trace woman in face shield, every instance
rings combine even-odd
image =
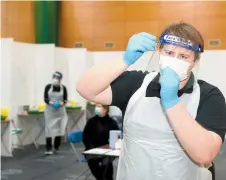
[[[119,128],[115,120],[110,117],[109,118],[108,112],[109,114],[109,106],[105,106],[100,104],[97,104],[95,108],[95,116],[89,119],[84,129],[83,136],[83,142],[85,146],[86,150],[87,150],[105,145],[109,144],[109,132],[112,130],[119,130]],[[92,173],[97,180],[113,180],[113,167],[111,158],[94,158],[87,156],[88,161],[88,165]]]
[[[123,137],[122,146],[117,174],[117,180],[208,180],[215,179],[205,167],[209,167],[219,152],[224,139],[226,128],[226,109],[225,100],[220,90],[216,87],[202,80],[197,80],[191,70],[196,66],[204,49],[204,41],[198,30],[190,24],[180,22],[168,26],[162,33],[159,39],[160,45],[157,47],[157,37],[148,33],[139,33],[132,36],[129,41],[125,52],[121,59],[105,62],[101,65],[92,68],[83,75],[77,85],[77,90],[82,96],[91,101],[119,107],[122,111],[124,116],[123,123]],[[160,72],[125,71],[134,63],[147,51],[154,51],[156,48],[160,55],[159,62]]]
[[[53,152],[52,151],[52,139],[54,139],[54,152],[58,152],[61,143],[61,139],[65,132],[66,125],[68,119],[65,107],[65,105],[67,102],[67,90],[65,86],[61,84],[62,76],[63,78],[62,73],[58,72],[54,72],[52,80],[52,83],[46,85],[44,93],[44,100],[46,104],[46,107],[44,115],[45,115],[45,126],[46,146],[46,150],[45,154],[50,156]]]

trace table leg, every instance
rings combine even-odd
[[[5,134],[5,132],[9,126],[9,124],[10,122],[7,123],[6,124],[5,128],[3,129],[3,131],[1,132],[1,143],[6,151],[8,152],[9,154],[11,154],[10,151],[7,147],[4,141],[4,134]],[[2,127],[2,124],[1,124],[1,127]],[[11,133],[11,132],[10,132]],[[11,134],[10,135],[11,135]]]
[[[72,112],[72,120],[74,123],[71,128],[72,129],[74,129],[75,125],[80,131],[80,129],[77,124],[80,119],[84,114],[84,111],[81,111],[79,116],[77,118],[73,118],[74,116],[74,112]]]
[[[38,148],[38,144],[37,144],[35,139],[32,134],[31,132],[30,134],[30,129],[29,131],[26,125],[26,123],[22,117],[21,119],[22,121],[20,122],[22,122],[24,127],[27,132],[27,135],[28,133],[33,142],[36,148]],[[26,137],[26,136],[25,135],[25,137]]]
[[[39,125],[41,129],[39,133],[35,139],[36,140],[40,137],[43,131],[44,131],[45,125],[41,125],[43,124],[40,122],[41,117],[40,119],[38,116],[37,120]]]
[[[77,157],[79,162],[81,162],[81,160],[79,154],[73,144],[74,143],[70,143],[73,150]]]
[[[25,147],[23,145],[20,137],[19,134],[16,134],[18,138],[19,144],[23,149]],[[10,120],[12,121],[12,124],[16,131],[19,129],[17,127],[14,120]]]

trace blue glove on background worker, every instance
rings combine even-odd
[[[143,33],[139,33],[132,36],[129,41],[123,58],[125,63],[129,65],[130,65],[136,62],[136,60],[140,58],[143,54],[143,53],[147,51],[153,51],[156,45],[156,38],[155,36],[148,33],[142,32]]]
[[[160,94],[161,99],[163,108],[166,110],[176,105],[179,101],[178,92],[180,84],[180,79],[178,75],[174,70],[169,67],[167,67],[163,69],[160,69],[160,75],[161,73],[160,79],[160,83],[161,87]]]
[[[55,108],[58,108],[62,105],[60,103],[56,102],[54,102],[52,106]]]

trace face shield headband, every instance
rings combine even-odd
[[[58,77],[56,78],[62,79],[62,74],[57,72],[56,72],[53,74],[53,78]]]
[[[193,44],[192,41],[188,40],[185,39],[177,36],[172,35],[162,34],[160,38],[160,43],[163,44],[170,44],[178,46],[194,51],[195,53],[199,53],[203,52],[203,49],[201,48],[199,44]]]

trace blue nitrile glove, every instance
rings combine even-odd
[[[136,62],[136,60],[140,58],[143,54],[143,53],[147,51],[153,51],[156,45],[156,38],[155,36],[148,33],[142,32],[143,33],[139,33],[132,36],[129,41],[127,45],[127,47],[123,57],[125,63],[129,65],[130,65]]]
[[[52,106],[55,108],[59,108],[61,106],[60,103],[56,102],[54,102]]]
[[[165,68],[160,70],[160,83],[161,87],[160,94],[163,107],[165,110],[174,106],[179,102],[178,92],[180,84],[180,79],[178,75],[174,70],[169,67],[167,67]]]

